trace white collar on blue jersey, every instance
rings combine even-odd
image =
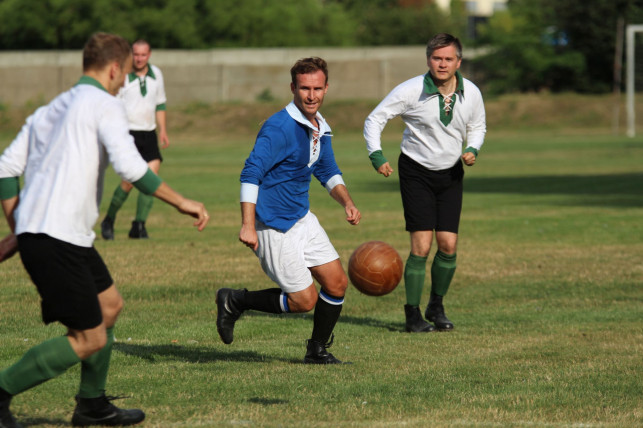
[[[317,128],[308,120],[294,103],[295,102],[290,102],[285,108],[291,118],[300,123],[308,127],[313,130],[317,130]],[[330,127],[322,116],[318,111],[316,117],[319,123],[320,128],[319,129],[320,134],[326,134],[330,135],[331,131]]]

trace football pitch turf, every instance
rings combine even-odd
[[[114,242],[95,242],[127,304],[118,322],[107,394],[130,396],[116,405],[141,408],[148,414],[144,427],[436,427],[444,426],[505,427],[634,427],[643,425],[643,144],[640,139],[539,130],[495,133],[491,129],[475,166],[466,169],[464,202],[459,239],[457,272],[444,304],[456,327],[452,333],[404,334],[404,286],[383,297],[368,297],[350,286],[331,352],[352,365],[312,367],[301,363],[312,326],[312,314],[271,315],[249,312],[238,321],[233,344],[224,346],[216,333],[215,291],[221,287],[260,289],[274,286],[264,275],[254,254],[239,242],[239,173],[255,136],[184,135],[175,130],[160,174],[171,186],[188,197],[203,201],[213,218],[207,230],[197,233],[190,220],[156,200],[147,224],[150,240],[136,241],[126,238],[137,202],[134,192],[116,218]],[[343,176],[364,220],[356,228],[345,222],[343,210],[313,178],[310,206],[335,244],[345,268],[352,250],[365,241],[382,239],[395,247],[405,261],[409,251],[408,235],[404,229],[397,173],[386,179],[372,171],[361,135],[335,129],[333,145]],[[0,369],[12,364],[29,348],[64,331],[61,326],[42,327],[38,295],[16,256],[0,266]],[[24,426],[52,427],[69,425],[79,378],[79,366],[15,398],[11,408]],[[387,132],[384,152],[396,169],[399,132]],[[118,181],[110,168],[101,207],[101,218]],[[0,235],[6,235],[7,225],[1,221]],[[421,304],[426,305],[429,293],[426,287]]]

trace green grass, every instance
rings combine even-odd
[[[127,303],[118,325],[107,394],[131,395],[118,405],[141,407],[147,412],[146,427],[234,427],[238,426],[297,427],[414,427],[441,426],[634,427],[643,425],[643,227],[643,174],[640,167],[643,145],[637,140],[597,135],[559,136],[542,132],[489,134],[476,167],[466,169],[465,194],[458,255],[458,270],[446,301],[447,314],[456,324],[455,332],[415,335],[403,333],[404,286],[384,297],[366,297],[350,287],[331,353],[353,365],[314,368],[300,364],[312,326],[312,314],[274,316],[249,312],[238,322],[233,345],[222,345],[216,332],[214,294],[218,287],[272,288],[253,254],[239,242],[238,174],[253,142],[253,136],[213,137],[175,133],[160,173],[177,191],[204,201],[215,220],[202,234],[190,227],[192,221],[157,201],[148,220],[149,241],[137,242],[126,239],[136,200],[132,196],[117,218],[115,242],[95,241]],[[311,191],[311,204],[346,264],[351,252],[365,240],[384,240],[394,245],[405,260],[408,253],[408,235],[405,231],[396,174],[386,180],[371,169],[360,134],[336,135],[334,148],[346,181],[364,218],[357,228],[345,223],[342,210],[315,181]],[[0,367],[7,367],[33,345],[63,332],[62,326],[41,326],[38,296],[16,256],[1,266]],[[69,423],[80,372],[77,368],[15,398],[11,408],[25,426],[61,426]],[[393,161],[397,157],[399,133],[388,132],[384,152]],[[102,206],[103,215],[117,180],[110,169]]]

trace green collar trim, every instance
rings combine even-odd
[[[456,71],[455,75],[457,80],[456,90],[452,96],[448,110],[446,107],[444,97],[439,91],[429,71],[424,75],[424,92],[428,95],[438,95],[439,99],[439,106],[440,120],[444,126],[448,126],[452,120],[458,94],[462,97],[464,91],[463,84],[463,79],[460,72]]]
[[[430,72],[427,72],[424,77],[424,93],[430,95],[439,94],[437,87]],[[457,80],[456,92],[464,92],[463,78],[460,72],[456,71],[455,75]]]
[[[87,84],[93,86],[106,92],[108,92],[97,80],[89,76],[85,75],[83,75],[79,80],[75,86],[83,84]]]
[[[156,77],[152,69],[152,65],[148,63],[148,68],[147,72],[144,77],[149,77],[156,80]],[[136,79],[138,78],[136,72],[132,71],[132,72],[128,74],[129,83]]]

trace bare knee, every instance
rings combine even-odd
[[[92,329],[84,330],[69,330],[68,337],[73,350],[77,354],[80,359],[85,359],[89,357],[104,348],[107,343],[107,334],[103,323],[100,326]]]
[[[100,299],[103,318],[104,323],[107,328],[113,327],[124,306],[124,301],[119,293],[112,295],[108,298]]]
[[[348,279],[345,273],[342,270],[340,275],[339,273],[334,280],[330,282],[323,284],[323,290],[332,296],[337,297],[342,297],[345,295],[348,285]]]
[[[288,303],[290,312],[297,313],[308,312],[312,310],[315,306],[317,302],[318,294],[314,284],[310,284],[312,285],[304,290],[297,292],[288,294]]]

